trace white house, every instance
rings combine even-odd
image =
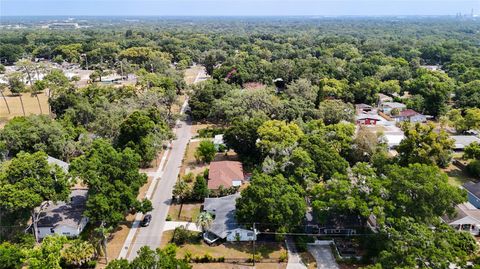
[[[240,197],[239,193],[231,195],[217,198],[206,198],[204,202],[203,209],[214,216],[214,220],[203,236],[205,241],[210,244],[215,242],[220,239],[222,239],[230,242],[241,241],[256,241],[256,232],[253,231],[240,226],[236,221],[235,215],[236,205],[236,199]]]
[[[69,198],[71,201],[52,203],[51,202],[40,215],[40,218],[37,224],[37,231],[39,239],[41,239],[49,235],[55,234],[64,235],[68,237],[76,237],[82,232],[88,222],[88,218],[83,215],[86,204],[88,190],[84,189],[73,189]]]
[[[480,229],[480,210],[476,208],[471,203],[467,202],[456,206],[455,211],[455,215],[451,218],[447,216],[442,217],[443,221],[452,227],[456,230],[469,232],[475,236],[479,235]]]

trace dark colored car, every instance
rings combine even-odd
[[[144,227],[150,226],[149,225],[151,221],[152,217],[150,214],[146,214],[141,222],[141,226]]]

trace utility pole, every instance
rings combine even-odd
[[[257,236],[255,222],[253,224],[254,239],[253,242],[253,255],[252,259],[253,257],[252,261],[253,259],[253,265],[255,268],[255,261],[256,243]]]

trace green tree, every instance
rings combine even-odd
[[[197,175],[195,183],[194,183],[191,195],[191,198],[196,201],[203,201],[204,198],[208,197],[209,191],[207,183],[207,181],[204,176],[200,175]]]
[[[186,181],[182,179],[178,179],[174,186],[172,194],[176,197],[178,197],[182,203],[190,196],[190,188]]]
[[[464,158],[469,159],[476,159],[480,160],[480,145],[478,142],[474,142],[469,145],[465,147],[464,152]]]
[[[204,140],[202,141],[201,141],[198,147],[195,152],[195,157],[197,161],[205,162],[206,163],[210,163],[215,157],[217,151],[213,142],[208,140]]]
[[[70,135],[59,122],[54,121],[47,116],[29,116],[27,117],[17,117],[9,121],[1,131],[0,129],[0,141],[4,141],[10,156],[14,156],[21,151],[33,153],[37,151],[44,151],[49,155],[61,159],[68,159],[71,153],[70,151],[72,140]]]
[[[456,107],[461,108],[476,108],[480,107],[480,80],[477,80],[464,84],[457,88],[454,99],[456,103]]]
[[[104,223],[106,227],[115,227],[119,222],[123,220],[125,215],[132,212],[139,211],[143,208],[141,202],[137,200],[139,189],[147,180],[146,175],[138,172],[139,167],[140,157],[132,150],[128,148],[122,151],[118,151],[114,148],[105,140],[97,139],[94,142],[90,150],[83,155],[73,160],[70,167],[71,174],[82,180],[89,188],[85,215],[89,217],[90,221],[97,224]]]
[[[391,200],[391,206],[388,210],[390,215],[399,218],[404,216],[413,218],[427,224],[441,216],[453,214],[455,206],[466,201],[466,195],[465,191],[449,184],[448,181],[448,176],[437,167],[423,164],[411,164],[406,167],[401,167],[396,165],[388,167],[386,174],[387,179],[386,186],[390,194],[388,200]]]
[[[49,202],[66,201],[70,193],[70,182],[69,178],[59,166],[48,164],[46,154],[40,151],[32,154],[26,153],[20,153],[3,167],[0,176],[0,208],[8,214],[23,212],[29,212],[32,220],[34,234],[38,242],[37,223],[41,214]]]
[[[291,231],[297,227],[303,219],[306,211],[306,203],[304,197],[304,191],[299,185],[291,184],[282,175],[270,176],[270,175],[255,173],[252,178],[251,183],[241,194],[241,198],[237,199],[236,210],[236,216],[239,223],[263,223],[270,228],[276,231],[278,230]]]
[[[407,123],[402,126],[402,130],[404,131],[405,137],[400,143],[397,150],[399,153],[398,157],[401,164],[405,166],[409,164],[420,163],[434,165],[438,165],[441,167],[446,167],[452,159],[452,151],[454,142],[445,131],[441,130],[439,133],[435,132],[435,128],[433,124],[418,124],[412,125]]]
[[[87,264],[94,259],[96,254],[94,246],[90,243],[86,241],[76,240],[71,241],[62,249],[60,254],[63,261],[66,265],[74,267],[80,267]]]
[[[326,100],[321,102],[319,106],[319,111],[320,117],[326,125],[334,124],[338,123],[342,121],[353,122],[354,116],[354,109],[351,104],[345,103],[340,100]]]
[[[256,145],[256,143],[259,137],[258,136],[257,129],[261,126],[265,119],[259,118],[247,118],[243,117],[233,121],[231,126],[227,129],[224,135],[224,140],[228,148],[232,149],[244,159],[255,160],[260,157],[260,152]]]
[[[8,75],[8,85],[11,93],[20,98],[20,100],[22,108],[23,115],[25,116],[25,110],[23,102],[22,95],[26,90],[26,86],[24,82],[23,81],[23,74],[20,72],[13,72]]]
[[[286,151],[290,150],[297,146],[299,141],[304,135],[302,131],[298,125],[294,123],[286,123],[285,121],[271,120],[263,123],[257,130],[259,141],[257,142],[257,146],[263,154],[268,155],[273,155],[273,156],[285,154],[285,150]]]
[[[213,218],[211,214],[205,211],[199,214],[196,220],[196,225],[199,227],[201,227],[202,232],[205,232],[211,225],[213,221]]]
[[[160,268],[165,269],[190,269],[191,267],[187,261],[178,259],[176,257],[176,246],[169,243],[164,249],[160,249],[152,250],[148,247],[145,246],[140,249],[137,254],[137,257],[130,262],[126,260],[115,260],[111,262],[107,265],[106,269],[134,269],[138,268],[147,269],[156,269]]]
[[[15,244],[13,244],[7,241],[6,241],[0,244],[0,268],[3,269],[20,269],[22,266],[22,261],[24,258],[24,254],[21,247]]]
[[[385,248],[380,254],[377,262],[384,268],[447,268],[453,264],[463,265],[478,248],[472,236],[467,232],[459,232],[454,230],[446,224],[436,224],[433,229],[431,225],[419,223],[411,218],[402,218],[395,221],[393,225],[385,228],[382,232],[385,239]]]
[[[25,261],[28,268],[35,269],[62,269],[61,264],[61,251],[68,239],[64,236],[56,236],[48,236],[43,239],[42,244],[38,245],[32,249],[27,250],[27,257]]]

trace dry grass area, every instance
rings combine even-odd
[[[207,123],[198,123],[196,124],[192,124],[191,129],[191,133],[193,138],[194,137],[198,136],[198,131],[202,129],[214,127],[216,126],[215,124]]]
[[[11,112],[10,115],[3,99],[4,98],[0,98],[0,126],[2,126],[10,119],[16,116],[23,116],[23,113],[21,104],[20,97],[11,95],[9,91],[5,91],[5,97]],[[40,114],[40,110],[37,99],[36,97],[29,94],[23,94],[22,98],[25,110],[25,115],[29,115],[33,114],[37,115]],[[48,96],[44,93],[39,93],[38,96],[42,110],[43,114],[49,115]]]
[[[286,269],[287,265],[286,263],[257,263],[254,268],[251,264],[240,264],[220,263],[207,263],[203,264],[193,264],[193,269],[249,269],[253,268],[260,269]]]
[[[200,209],[202,205],[202,203],[186,203],[184,204],[174,204],[170,205],[168,214],[170,217],[172,221],[185,221],[189,220],[190,221],[195,222],[197,218],[200,213]]]
[[[196,65],[185,70],[184,75],[185,80],[188,85],[193,84],[198,74],[203,68],[204,67],[200,65]]]
[[[193,257],[208,254],[216,258],[221,257],[235,259],[246,259],[252,257],[253,245],[249,242],[240,242],[230,243],[226,242],[215,246],[211,246],[203,242],[195,244],[189,243],[178,247],[177,252],[177,257],[183,258],[186,253],[191,253]],[[286,250],[283,243],[275,242],[256,242],[256,254],[261,256],[262,258],[275,259],[279,259],[282,254],[286,252]],[[173,231],[165,231],[162,236],[162,247],[168,244],[173,236]]]
[[[181,169],[180,170],[180,176],[182,176],[191,172],[192,173],[196,175],[202,173],[203,173],[203,171],[209,167],[209,165],[205,163],[200,163],[196,161],[194,154],[200,143],[199,141],[197,142],[190,142],[187,146],[187,147]]]

